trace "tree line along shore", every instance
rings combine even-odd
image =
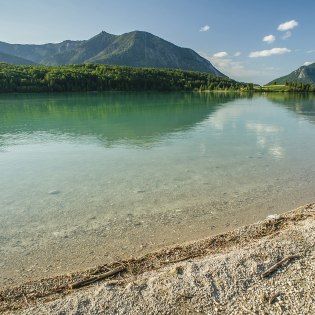
[[[269,92],[273,91],[288,92],[292,91],[305,92],[315,91],[315,86],[291,83],[286,85],[276,85],[263,87],[249,83],[238,82],[227,77],[219,77],[209,73],[177,70],[173,69],[143,68],[97,64],[66,65],[58,66],[30,65],[13,65],[4,63],[0,63],[0,92],[5,93],[18,92],[16,93],[31,92],[70,92],[103,91],[217,91],[258,91]]]

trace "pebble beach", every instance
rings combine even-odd
[[[315,314],[315,299],[313,293],[315,289],[315,204],[309,204],[280,215],[273,215],[260,222],[201,240],[169,247],[140,257],[99,266],[83,271],[25,283],[16,287],[3,289],[0,293],[0,312],[6,314],[167,314]]]

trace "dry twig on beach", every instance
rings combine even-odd
[[[178,259],[172,260],[167,260],[161,261],[161,263],[166,264],[171,263],[175,263],[183,261],[188,259],[193,258],[193,255],[188,255],[190,256],[186,256]]]
[[[263,271],[262,276],[263,278],[267,277],[283,264],[286,262],[299,257],[298,255],[291,255],[284,258],[269,268],[264,272]]]
[[[74,283],[69,285],[69,288],[72,289],[76,289],[90,284],[95,282],[106,278],[114,275],[118,273],[126,270],[126,267],[124,266],[120,266],[116,268],[104,273],[97,276],[80,281]]]

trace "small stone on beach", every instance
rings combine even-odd
[[[272,215],[268,215],[266,219],[272,220],[275,219],[275,220],[280,218],[280,215],[278,214],[270,214]]]

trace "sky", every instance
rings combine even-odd
[[[191,48],[207,59],[222,72],[235,80],[264,84],[276,78],[287,74],[305,64],[315,62],[315,21],[314,17],[315,7],[315,0],[161,0],[14,0],[0,0],[0,41],[11,43],[32,44],[40,44],[50,42],[60,42],[67,39],[76,40],[88,39],[103,31],[117,35],[136,30],[147,31],[179,46]]]

